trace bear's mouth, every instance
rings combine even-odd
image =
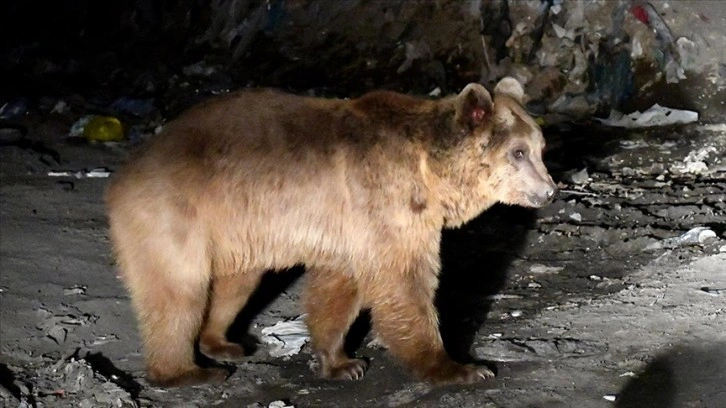
[[[542,196],[535,194],[524,194],[526,203],[525,202],[524,206],[535,208],[539,208],[544,206],[550,202],[551,200]]]

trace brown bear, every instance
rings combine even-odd
[[[130,292],[144,342],[148,380],[159,385],[174,386],[223,381],[229,373],[221,368],[202,368],[194,362],[195,341],[204,355],[219,361],[239,361],[246,353],[242,346],[226,340],[227,329],[267,271],[277,271],[302,263],[306,268],[305,310],[313,347],[324,378],[357,379],[364,375],[366,362],[348,357],[343,350],[345,334],[362,309],[370,309],[373,330],[393,355],[420,377],[434,383],[468,383],[494,376],[488,368],[454,363],[443,348],[433,301],[439,280],[441,228],[460,226],[495,203],[540,207],[550,201],[557,190],[542,161],[544,140],[540,129],[522,107],[524,94],[520,83],[507,77],[495,86],[493,99],[483,86],[469,83],[459,95],[433,100],[383,91],[369,93],[357,99],[337,100],[294,96],[270,90],[246,90],[207,101],[170,122],[113,179],[107,193],[111,236],[123,281]]]

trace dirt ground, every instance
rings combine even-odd
[[[124,161],[129,145],[79,143],[66,138],[69,122],[52,116],[35,114],[23,118],[27,136],[14,129],[2,129],[0,153],[0,407],[142,407],[350,407],[354,406],[421,407],[726,407],[726,124],[703,124],[624,132],[591,124],[547,129],[547,165],[563,189],[552,206],[536,211],[497,206],[461,229],[445,232],[442,250],[443,270],[438,301],[445,343],[458,359],[476,358],[496,369],[497,378],[472,386],[431,387],[414,379],[377,347],[363,315],[349,339],[352,352],[371,360],[366,378],[356,382],[331,382],[316,378],[309,345],[290,357],[270,357],[270,345],[259,343],[256,351],[223,385],[170,390],[151,387],[145,382],[140,342],[128,296],[119,281],[111,254],[102,197],[109,178],[87,176],[90,169],[103,168],[113,173]],[[299,289],[305,275],[295,270],[266,279],[252,306],[242,314],[230,337],[248,342],[261,337],[261,329],[300,316]],[[704,227],[681,239],[675,239],[695,227]],[[50,176],[56,171],[71,171],[67,176]]]

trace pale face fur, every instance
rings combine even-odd
[[[540,128],[522,106],[524,94],[520,84],[511,78],[505,78],[497,85],[489,110],[485,109],[481,125],[475,128],[471,136],[462,142],[447,159],[444,166],[449,170],[443,178],[450,180],[450,196],[444,200],[444,207],[448,210],[445,217],[447,226],[458,226],[470,220],[497,202],[528,207],[541,207],[551,201],[557,189],[542,160],[545,142]],[[487,91],[480,87],[474,88],[484,100],[489,97]],[[457,98],[466,97],[464,91]]]

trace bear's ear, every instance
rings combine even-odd
[[[460,122],[473,128],[479,126],[489,119],[493,109],[493,104],[491,96],[487,90],[482,85],[474,83],[470,83],[463,89],[457,97],[457,118]]]
[[[515,79],[511,77],[505,77],[499,81],[494,89],[494,95],[503,94],[509,96],[521,104],[525,104],[525,96],[523,88],[521,84]]]

